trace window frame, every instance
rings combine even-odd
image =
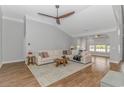
[[[95,44],[97,45],[92,44],[90,45],[89,46],[89,51],[93,52],[106,53],[110,53],[110,45],[106,44]],[[94,47],[94,49],[90,48],[93,47]],[[99,48],[102,47],[104,48]]]

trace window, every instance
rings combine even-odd
[[[89,51],[95,52],[108,53],[110,52],[110,45],[105,45],[107,44],[103,45],[105,44],[101,45],[90,45],[89,47]]]
[[[110,51],[110,45],[107,45],[107,53],[111,52]]]
[[[95,51],[95,46],[94,45],[90,45],[89,48],[90,51]]]
[[[96,52],[106,52],[106,45],[96,45]]]

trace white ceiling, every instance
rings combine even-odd
[[[89,33],[96,31],[103,31],[107,29],[112,29],[114,28],[116,23],[115,22],[112,6],[103,5],[99,6],[98,5],[94,6],[88,5],[61,5],[59,9],[59,15],[61,15],[67,12],[74,11],[75,11],[75,14],[71,16],[61,20],[61,25],[57,25],[54,19],[42,16],[40,16],[36,13],[40,12],[48,14],[54,16],[56,16],[56,11],[55,6],[51,5],[17,5],[4,5],[3,7],[2,5],[3,16],[11,18],[19,19],[20,20],[24,20],[24,16],[27,15],[38,20],[40,20],[56,26],[60,28],[61,30],[66,32],[67,33],[72,36],[80,36],[84,34]]]

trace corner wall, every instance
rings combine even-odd
[[[118,42],[120,43],[118,47],[119,47],[120,53],[119,52],[120,58],[120,60],[123,61],[124,59],[124,47],[123,49],[124,45],[124,15],[123,17],[124,13],[124,9],[123,5],[115,5],[111,6],[113,7],[114,16],[116,21],[116,28],[117,34],[116,32],[117,35],[116,36],[118,35],[118,40],[119,38]],[[114,43],[114,40],[113,41]],[[115,37],[115,38],[116,38],[116,37]]]
[[[2,41],[3,57],[3,65],[4,63],[8,63],[22,61],[24,60],[24,49],[23,51],[24,47],[24,23],[19,20],[17,20],[9,18],[3,17],[3,26]]]
[[[110,32],[108,33],[110,40],[110,62],[115,63],[119,63],[122,59],[121,49],[120,44],[121,46],[120,37],[118,34],[118,31],[112,31],[114,32]]]

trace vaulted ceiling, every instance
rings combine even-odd
[[[58,28],[72,36],[80,36],[84,35],[88,33],[97,32],[101,32],[108,29],[114,29],[116,25],[115,19],[114,17],[113,10],[111,5],[92,5],[94,6],[88,5],[60,5],[59,11],[59,15],[61,15],[68,12],[73,11],[75,11],[75,14],[69,17],[65,18],[61,20],[61,25],[57,25],[55,20],[47,17],[41,16],[36,13],[40,12],[45,13],[54,16],[56,16],[56,10],[55,6],[51,5],[18,5],[14,6],[10,5],[5,5],[7,6],[2,6],[3,16],[10,18],[18,19],[19,20],[24,20],[24,16],[29,16],[33,18],[34,19],[39,20],[46,23],[51,24],[58,27]]]

